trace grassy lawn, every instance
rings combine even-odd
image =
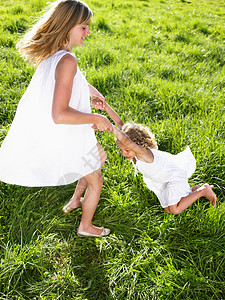
[[[80,68],[85,71],[88,81],[102,93],[111,106],[115,108],[125,122],[132,120],[149,126],[156,135],[160,149],[176,154],[189,145],[197,161],[197,168],[190,181],[190,185],[207,183],[214,184],[218,200],[218,206],[214,209],[207,200],[202,198],[178,216],[166,214],[160,206],[156,196],[146,188],[140,175],[135,175],[131,163],[120,155],[111,133],[97,133],[98,139],[109,157],[102,170],[104,181],[100,202],[94,217],[94,225],[110,227],[112,234],[104,239],[82,239],[75,236],[81,215],[81,208],[66,215],[60,210],[74,192],[75,184],[61,187],[39,188],[27,188],[0,183],[0,299],[86,299],[90,300],[101,299],[155,299],[172,300],[176,299],[223,300],[225,292],[225,257],[224,253],[225,239],[225,163],[225,97],[225,3],[221,0],[86,0],[95,15],[90,26],[91,33],[85,42],[85,47],[75,49]],[[20,57],[15,47],[18,40],[46,7],[47,0],[0,0],[0,144],[4,138],[14,117],[17,105],[34,72],[34,68],[25,63]]]

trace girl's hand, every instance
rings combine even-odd
[[[95,124],[93,124],[92,127],[96,132],[98,129],[97,125]]]
[[[88,83],[89,87],[90,96],[92,99],[93,100],[98,100],[102,102],[102,106],[104,109],[105,105],[105,99],[103,95],[95,88],[89,84]]]
[[[92,107],[97,109],[104,110],[105,110],[105,106],[103,106],[103,102],[98,100],[99,99],[92,99],[91,104]]]

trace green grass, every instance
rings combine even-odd
[[[189,145],[197,160],[197,168],[189,184],[214,183],[218,201],[217,207],[213,208],[206,199],[201,199],[180,215],[175,216],[166,214],[161,208],[155,195],[146,188],[140,175],[135,176],[131,164],[121,156],[115,145],[112,135],[107,133],[97,133],[98,138],[109,156],[102,170],[104,181],[100,202],[94,217],[94,224],[108,226],[113,233],[108,237],[101,239],[80,239],[75,234],[81,215],[80,208],[66,216],[60,211],[73,192],[75,185],[47,188],[27,188],[0,183],[0,299],[143,299],[178,299],[223,300],[225,292],[225,261],[224,250],[225,240],[224,231],[225,221],[224,188],[225,184],[224,145],[225,102],[224,98],[225,80],[225,6],[223,0],[168,0],[136,0],[86,0],[95,15],[90,26],[91,33],[83,48],[75,49],[80,68],[86,72],[88,81],[101,91],[125,121],[133,120],[148,125],[156,135],[161,150],[177,153]],[[18,102],[30,81],[35,70],[21,59],[15,48],[16,42],[45,9],[47,0],[0,1],[0,142],[4,139],[15,113]]]

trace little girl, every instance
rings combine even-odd
[[[86,191],[82,205],[82,217],[78,229],[78,236],[105,236],[109,234],[110,229],[96,227],[91,223],[98,203],[102,186],[101,168],[106,158],[105,152],[97,142],[92,125],[94,124],[101,130],[112,132],[113,126],[107,118],[98,114],[91,113],[90,96],[105,102],[104,98],[96,89],[89,85],[78,67],[76,56],[71,52],[74,46],[83,46],[86,37],[89,33],[89,23],[92,17],[92,12],[86,4],[78,0],[57,1],[47,14],[23,39],[18,46],[21,54],[33,64],[37,65],[36,71],[25,93],[19,103],[15,117],[8,133],[0,149],[0,180],[6,183],[27,186],[55,186],[69,184],[78,180],[75,192],[70,201],[64,208],[65,214],[79,206],[82,194]]]
[[[149,189],[157,195],[161,205],[167,213],[178,214],[180,213],[201,197],[205,197],[211,202],[213,206],[216,206],[216,196],[212,190],[213,186],[211,185],[205,184],[200,187],[196,185],[193,185],[192,192],[188,183],[188,178],[195,172],[196,162],[188,146],[183,152],[175,155],[158,150],[157,143],[154,136],[147,127],[139,124],[131,123],[124,124],[116,112],[107,104],[103,108],[102,103],[97,100],[92,100],[92,106],[99,109],[105,110],[118,127],[114,127],[113,133],[116,138],[116,142],[123,156],[124,156],[133,162],[134,166],[143,174],[143,179]],[[97,126],[94,127],[97,131]]]

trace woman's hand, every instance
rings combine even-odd
[[[103,116],[104,115],[95,114],[96,118],[96,120],[92,127],[94,130],[105,131],[112,132],[113,130],[113,126],[110,121],[109,121],[107,117]]]

